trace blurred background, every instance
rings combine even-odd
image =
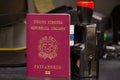
[[[36,13],[41,12],[39,13],[44,13],[57,7],[64,6],[62,5],[70,6],[74,8],[76,8],[76,1],[78,0],[43,0],[45,1],[39,0],[11,0],[9,1],[5,0],[1,0],[0,3],[0,23],[0,47],[2,51],[1,51],[0,52],[0,63],[6,63],[13,62],[13,63],[18,61],[20,62],[25,61],[24,54],[18,52],[18,54],[15,52],[10,53],[5,51],[5,54],[3,49],[1,48],[22,48],[24,49],[26,45],[26,39],[25,22],[24,24],[25,17],[25,13]],[[94,0],[95,2],[95,10],[105,15],[107,15],[109,16],[113,9],[116,5],[120,4],[120,1],[118,0]],[[43,4],[41,6],[41,3],[45,3]],[[45,7],[49,7],[50,8],[45,8]]]
[[[4,73],[5,74],[6,74],[5,70],[10,70],[7,68],[8,69],[3,69],[4,67],[11,67],[22,66],[25,68],[13,69],[17,71],[22,70],[24,71],[20,72],[25,74],[25,70],[26,58],[26,14],[29,13],[46,13],[57,8],[61,6],[68,6],[74,8],[72,9],[76,9],[76,2],[79,0],[0,0],[0,66],[2,67],[2,70],[0,69],[1,70],[0,75]],[[95,4],[95,11],[96,11],[105,16],[110,16],[112,12],[112,10],[116,7],[114,6],[120,5],[120,1],[118,0],[94,0]],[[101,64],[103,65],[107,63],[102,62]],[[118,65],[115,61],[113,64]],[[5,76],[6,75],[2,75],[3,79]],[[20,77],[24,75],[21,75],[20,73]],[[108,64],[109,67],[111,64]],[[9,73],[10,72],[6,73],[9,74]],[[17,79],[18,75],[16,78]],[[103,66],[102,68],[104,68]],[[119,68],[118,66],[117,68]],[[107,74],[109,74],[108,72]],[[115,78],[113,79],[115,80]],[[105,80],[104,78],[103,80]],[[106,80],[108,80],[107,78]]]

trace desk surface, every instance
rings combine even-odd
[[[26,77],[26,67],[18,67],[14,68],[0,68],[0,80],[68,80],[70,79],[55,78],[44,78],[30,77]],[[113,60],[109,60],[105,61],[106,60],[101,60],[100,63],[100,67],[99,71],[100,69],[99,76],[99,80],[120,80],[120,61]],[[73,76],[72,75],[71,80],[78,80],[76,77]]]

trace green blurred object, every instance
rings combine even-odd
[[[106,43],[107,39],[107,34],[104,34],[104,40]]]

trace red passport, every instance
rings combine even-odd
[[[68,14],[27,14],[27,76],[32,76],[49,77],[69,77],[70,75],[70,55],[69,34],[70,18]]]

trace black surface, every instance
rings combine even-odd
[[[25,80],[26,78],[26,68],[24,67],[18,67],[14,68],[16,67],[12,68],[8,67],[10,68],[0,68],[0,80]]]
[[[99,71],[100,69],[99,76],[99,80],[120,80],[120,61],[118,60],[100,60],[100,67]]]
[[[118,60],[100,60],[100,69],[99,76],[99,80],[120,80],[120,61]],[[43,78],[27,78],[26,75],[26,67],[16,67],[12,68],[8,67],[10,68],[0,68],[0,80],[47,80]],[[57,78],[53,79],[55,78],[51,78],[50,80],[69,80],[67,79]],[[79,79],[74,76],[73,77],[72,75],[71,80],[77,80]]]

